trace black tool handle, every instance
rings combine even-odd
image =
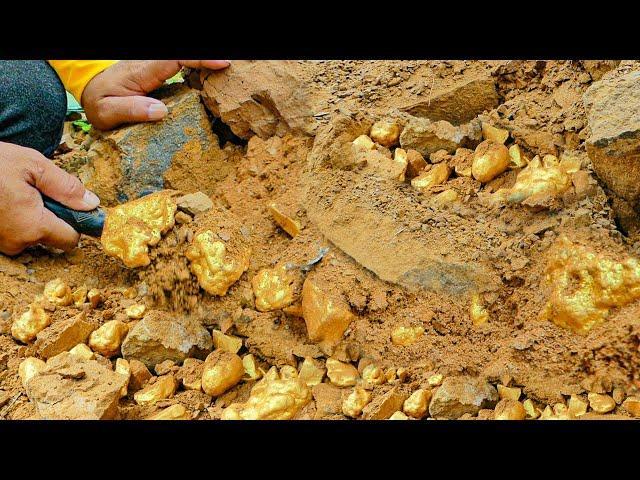
[[[69,208],[54,200],[42,194],[45,207],[51,211],[57,216],[74,228],[77,232],[94,237],[100,237],[102,233],[106,216],[106,212],[99,207],[91,211],[80,211]]]

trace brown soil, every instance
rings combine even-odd
[[[514,184],[515,173],[506,173],[484,188],[472,178],[451,176],[445,188],[454,188],[463,200],[451,208],[435,209],[409,184],[386,181],[364,173],[331,166],[331,147],[341,130],[387,118],[402,118],[401,107],[422,101],[460,80],[491,74],[497,82],[500,105],[480,118],[507,130],[528,156],[569,152],[582,158],[585,170],[592,171],[583,146],[588,133],[581,95],[599,74],[596,66],[579,62],[491,61],[329,61],[299,63],[307,78],[313,111],[319,124],[317,137],[286,135],[263,140],[254,135],[243,148],[229,144],[223,151],[238,164],[225,179],[207,186],[215,205],[213,210],[173,229],[152,252],[152,266],[135,272],[103,254],[99,241],[83,237],[77,249],[65,254],[34,247],[13,260],[0,255],[0,386],[11,398],[0,410],[0,419],[38,418],[16,374],[20,361],[36,351],[11,339],[11,321],[24,312],[46,282],[59,276],[73,288],[84,285],[101,289],[106,301],[97,309],[88,311],[88,319],[101,323],[114,318],[129,322],[124,309],[135,303],[196,319],[206,326],[244,338],[241,354],[253,353],[262,367],[290,365],[297,367],[306,356],[324,360],[329,354],[358,366],[358,359],[369,359],[383,368],[408,368],[402,387],[407,394],[427,385],[433,374],[479,376],[491,382],[518,386],[540,409],[591,391],[610,394],[615,387],[635,396],[640,386],[640,302],[613,310],[608,318],[583,336],[538,318],[550,294],[544,282],[547,252],[561,234],[617,261],[640,254],[640,250],[617,230],[607,196],[599,186],[594,195],[578,200],[567,196],[555,208],[533,211],[520,205],[496,207],[479,200],[478,193]],[[283,262],[302,264],[315,257],[323,246],[330,252],[307,274],[332,294],[347,301],[356,318],[333,353],[324,351],[308,339],[304,319],[281,312],[257,312],[250,282],[259,269]],[[250,267],[222,298],[205,295],[190,272],[184,252],[195,232],[204,228],[252,249]],[[253,382],[244,382],[216,400],[199,391],[181,391],[153,406],[137,406],[131,394],[120,401],[120,416],[129,419],[145,418],[165,406],[181,402],[196,419],[219,418],[225,406],[247,399]],[[188,192],[194,169],[186,153],[166,177],[172,187]],[[303,226],[300,234],[293,239],[274,223],[266,205],[272,201]],[[411,346],[392,345],[391,331],[398,326],[423,326],[426,332]],[[471,293],[479,293],[490,315],[488,323],[475,327],[468,316]],[[344,418],[339,409],[324,416],[316,398],[297,418]],[[57,157],[61,165],[71,165],[82,153],[78,149]],[[74,306],[58,308],[54,316],[65,319],[79,312]],[[373,388],[374,401],[388,391],[387,385]],[[325,126],[332,123],[338,131],[327,135]],[[619,406],[612,414],[626,415]],[[622,67],[639,68],[634,62]]]

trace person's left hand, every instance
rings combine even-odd
[[[92,125],[101,130],[107,130],[124,123],[156,121],[165,117],[168,112],[166,106],[162,101],[144,96],[161,86],[165,81],[175,75],[182,67],[201,68],[216,70],[228,67],[231,62],[222,60],[150,60],[146,61],[119,61],[94,77],[86,86],[82,94],[81,102],[88,120]]]

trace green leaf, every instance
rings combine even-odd
[[[92,127],[92,125],[91,124],[83,120],[77,120],[72,122],[72,124],[76,129],[80,129],[84,132],[86,133],[90,131]]]
[[[184,78],[183,71],[181,71],[166,81],[165,84],[169,85],[175,83],[182,83],[184,82]]]

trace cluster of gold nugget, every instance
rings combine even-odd
[[[580,333],[586,333],[593,327],[601,322],[608,316],[610,309],[623,306],[640,298],[640,262],[634,258],[629,258],[620,263],[612,260],[585,247],[573,243],[565,236],[561,236],[550,253],[547,269],[546,281],[552,290],[547,305],[541,313],[541,317],[552,321],[558,325]]]

